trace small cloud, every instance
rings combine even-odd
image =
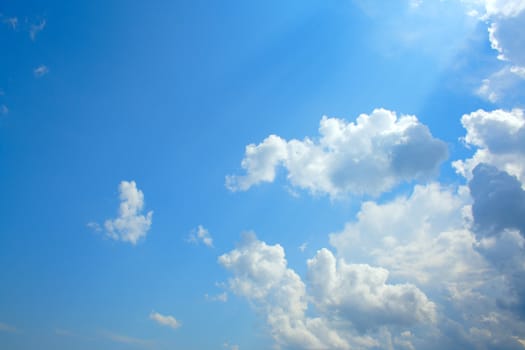
[[[152,342],[152,341],[128,336],[106,331],[102,331],[101,333],[102,337],[118,343],[134,345],[147,346],[153,343]]]
[[[9,112],[9,110],[7,106],[3,104],[1,105],[0,106],[0,116],[3,115],[7,115]]]
[[[144,203],[144,196],[142,191],[137,188],[135,181],[122,181],[119,186],[120,198],[121,202],[120,204],[118,217],[114,219],[109,219],[104,222],[104,227],[107,237],[136,245],[140,239],[146,236],[151,226],[153,211],[149,211],[146,215],[142,215]],[[90,222],[86,225],[96,232],[102,232],[101,226],[95,222]]]
[[[165,326],[175,329],[179,328],[182,324],[172,316],[168,315],[167,316],[156,312],[151,312],[149,316],[149,318],[153,320],[159,324]]]
[[[229,342],[224,342],[223,344],[223,348],[230,350],[238,350],[240,349],[238,345],[234,344],[230,344]]]
[[[188,238],[189,242],[197,244],[201,242],[205,245],[209,247],[213,247],[213,240],[208,230],[206,229],[201,225],[199,225],[196,229],[192,230],[192,232]]]
[[[16,17],[9,17],[5,18],[1,17],[2,19],[1,21],[9,26],[14,30],[16,30],[18,25],[18,18]]]
[[[46,20],[44,19],[38,24],[33,24],[30,26],[29,33],[31,40],[35,40],[36,36],[39,32],[43,30],[46,25]]]
[[[209,301],[216,302],[214,301],[221,302],[227,302],[228,298],[228,294],[225,292],[222,293],[217,295],[213,295],[211,296],[207,294],[205,294],[205,299]]]
[[[308,243],[306,242],[305,242],[301,244],[298,248],[301,252],[304,252],[307,247]]]
[[[49,72],[49,68],[48,67],[44,65],[40,65],[40,66],[34,69],[33,72],[35,77],[39,78],[45,75]]]
[[[101,227],[98,223],[94,222],[89,222],[86,226],[96,232],[98,233],[103,231]]]
[[[15,327],[5,323],[0,322],[0,332],[17,333],[21,332]]]

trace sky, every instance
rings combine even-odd
[[[150,350],[195,349],[525,349],[525,0],[380,0],[154,1],[5,1],[0,6],[0,349],[146,349]]]

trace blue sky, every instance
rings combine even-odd
[[[154,4],[132,1],[69,3],[54,1],[5,1],[0,8],[0,347],[7,349],[443,349],[521,349],[525,347],[525,115],[523,111],[525,92],[525,4],[522,0],[290,1],[159,1]]]

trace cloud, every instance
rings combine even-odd
[[[306,249],[308,245],[308,242],[304,242],[298,247],[299,251],[301,251],[303,253]]]
[[[512,18],[517,16],[525,10],[525,3],[521,0],[484,0],[480,1],[484,4],[485,10],[485,16],[491,17]]]
[[[196,229],[192,231],[189,236],[188,241],[196,244],[201,243],[209,247],[213,247],[213,240],[208,230],[206,229],[201,225],[199,225]]]
[[[44,65],[41,65],[39,66],[33,70],[34,76],[38,78],[42,77],[47,74],[49,73],[49,71],[48,67]]]
[[[229,342],[224,342],[223,344],[223,348],[225,348],[231,350],[239,350],[240,348],[239,346],[234,344],[230,344]]]
[[[487,23],[488,38],[492,48],[497,52],[497,57],[500,61],[505,62],[504,67],[493,73],[488,77],[483,80],[481,85],[477,90],[477,94],[494,103],[503,100],[510,95],[516,94],[516,86],[523,85],[525,78],[525,74],[521,73],[525,70],[525,39],[522,33],[522,28],[525,27],[525,3],[520,0],[485,0],[481,2],[484,8],[481,12],[480,19]],[[467,0],[462,2],[470,4]]]
[[[179,328],[182,324],[172,316],[168,315],[162,315],[159,313],[155,312],[151,312],[149,316],[149,318],[153,320],[159,324],[165,326],[175,329]]]
[[[470,191],[474,201],[472,209],[476,231],[484,235],[496,234],[506,229],[516,229],[525,235],[525,192],[517,178],[492,166],[481,163],[474,168],[472,180],[469,183]]]
[[[228,294],[225,292],[215,295],[211,295],[205,294],[205,299],[209,301],[216,302],[214,301],[223,302],[227,302],[228,300]]]
[[[107,331],[101,331],[100,333],[102,337],[103,337],[114,342],[131,345],[146,346],[153,344],[153,342],[151,341],[119,334]]]
[[[402,195],[388,202],[381,204],[371,201],[363,202],[357,216],[357,220],[348,222],[342,231],[330,234],[330,244],[336,248],[338,255],[354,262],[367,262],[372,261],[391,270],[394,275],[422,283],[430,282],[437,271],[442,271],[446,274],[442,278],[451,278],[455,271],[461,271],[462,264],[476,261],[472,247],[474,237],[468,230],[470,212],[468,191],[465,187],[456,190],[433,183],[423,186],[418,184],[409,196]],[[458,275],[457,280],[462,279],[466,276]],[[461,259],[455,258],[457,253]]]
[[[500,70],[493,73],[487,78],[483,79],[481,85],[476,92],[479,96],[493,103],[499,102],[505,99],[515,98],[520,97],[521,90],[525,85],[525,67],[506,65]]]
[[[38,33],[42,31],[45,27],[46,25],[46,21],[45,19],[41,21],[37,24],[31,24],[29,29],[29,33],[31,40],[35,40]]]
[[[119,216],[114,219],[109,219],[104,222],[104,226],[107,236],[115,240],[118,240],[136,245],[140,239],[145,237],[151,226],[153,211],[149,211],[146,215],[141,215],[144,204],[144,196],[142,191],[137,189],[135,181],[122,181],[119,186],[120,198]],[[91,222],[87,225],[96,228]]]
[[[524,338],[523,323],[520,319],[525,312],[525,239],[513,228],[521,224],[518,208],[508,208],[516,204],[515,198],[523,193],[516,178],[502,175],[496,168],[485,169],[481,166],[474,171],[474,178],[468,186],[456,189],[436,184],[415,187],[413,193],[408,196],[403,195],[381,204],[371,201],[363,203],[355,221],[348,222],[342,231],[330,235],[330,242],[337,251],[337,256],[349,261],[378,265],[388,270],[388,276],[394,280],[417,284],[418,289],[431,298],[436,307],[436,323],[426,329],[419,327],[419,331],[412,330],[411,344],[418,349],[434,349],[431,342],[478,349],[520,348],[514,337]],[[338,269],[336,259],[325,255],[326,265],[332,267],[319,273],[321,290],[335,291],[317,299],[327,303],[339,293],[352,293],[349,287],[331,286],[329,282]],[[362,307],[363,298],[347,298],[357,304],[350,307]],[[480,231],[480,226],[491,229],[490,234]],[[370,321],[370,316],[363,319],[362,328]],[[370,272],[363,276],[375,276]],[[516,194],[510,195],[511,187]]]
[[[1,22],[6,24],[12,28],[14,30],[16,30],[18,25],[18,18],[16,17],[6,17],[2,14],[0,12],[0,20]]]
[[[1,105],[0,106],[0,116],[5,115],[7,115],[9,112],[9,110],[7,106],[3,104]]]
[[[366,264],[348,264],[342,259],[336,259],[330,251],[324,248],[317,252],[316,256],[307,262],[309,284],[317,307],[322,313],[350,321],[357,329],[364,330],[388,324],[408,326],[436,321],[436,306],[418,288],[411,284],[386,284],[389,274],[386,269],[374,267]]]
[[[17,333],[21,332],[15,327],[5,323],[0,322],[0,332]]]
[[[403,115],[399,117],[394,112],[383,109],[376,109],[369,115],[363,114],[358,117],[355,123],[335,118],[322,117],[319,129],[320,137],[317,141],[306,137],[303,141],[294,139],[287,141],[276,135],[271,135],[258,145],[251,144],[246,147],[245,156],[241,163],[246,175],[231,175],[226,177],[226,187],[233,191],[244,191],[262,182],[274,182],[278,166],[287,169],[287,178],[293,186],[308,190],[313,193],[327,194],[334,198],[348,193],[378,195],[393,188],[397,184],[415,179],[427,179],[436,173],[439,166],[447,157],[447,147],[445,143],[432,137],[427,127],[419,122],[415,116]]]
[[[381,334],[388,333],[382,326],[387,325],[404,326],[416,323],[423,324],[434,321],[435,316],[434,306],[418,288],[409,284],[394,285],[386,283],[388,272],[384,269],[363,265],[348,264],[342,260],[335,262],[335,257],[326,249],[320,250],[314,258],[308,261],[308,285],[306,285],[296,272],[288,267],[283,248],[279,245],[269,245],[257,239],[254,234],[245,234],[241,243],[233,250],[219,257],[219,263],[232,273],[233,277],[229,281],[229,287],[236,294],[246,298],[264,315],[277,346],[293,349],[340,349],[361,348],[381,345]],[[310,303],[317,308],[318,316],[313,316],[306,313]],[[307,286],[311,292],[307,294]]]
[[[457,160],[452,163],[457,172],[468,179],[471,179],[473,170],[478,164],[483,163],[494,166],[499,169],[507,172],[512,175],[517,177],[523,186],[525,179],[525,118],[524,111],[520,109],[514,109],[510,111],[500,110],[500,109],[489,112],[480,109],[480,110],[462,116],[461,121],[467,132],[464,141],[467,146],[473,146],[477,148],[475,153],[471,158],[464,160]]]
[[[493,166],[481,163],[474,168],[472,178],[468,184],[474,201],[472,207],[474,222],[474,229],[481,242],[477,246],[479,252],[496,267],[503,277],[502,282],[509,290],[509,295],[501,299],[499,305],[510,310],[525,320],[525,192],[517,178]]]

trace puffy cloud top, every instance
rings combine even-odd
[[[382,324],[409,325],[435,321],[436,313],[434,303],[430,302],[424,293],[412,284],[403,284],[393,285],[387,283],[389,273],[386,269],[374,267],[366,264],[348,264],[342,259],[337,260],[329,250],[321,249],[314,258],[308,261],[308,273],[311,288],[314,294],[317,305],[324,313],[336,315],[351,322],[359,329],[372,328]]]
[[[142,211],[144,204],[144,196],[142,191],[137,188],[135,181],[122,181],[119,186],[120,198],[121,202],[120,204],[118,217],[114,219],[109,219],[105,221],[104,226],[109,237],[115,240],[120,240],[135,245],[141,238],[145,237],[151,226],[153,211],[149,211],[146,215],[142,215]]]
[[[453,166],[456,168],[457,172],[471,180],[473,170],[479,163],[486,163],[517,177],[523,185],[525,178],[525,116],[523,110],[519,109],[515,109],[510,111],[496,110],[490,112],[479,110],[463,116],[461,121],[467,132],[464,138],[467,145],[471,145],[478,148],[472,158],[453,162]]]
[[[301,141],[294,139],[287,141],[276,135],[271,135],[258,145],[251,144],[246,147],[245,156],[241,164],[247,174],[226,176],[226,185],[231,191],[246,190],[260,182],[273,182],[276,175],[276,168],[282,166],[288,171],[287,176],[292,185],[317,193],[327,194],[334,198],[347,193],[377,195],[392,188],[401,182],[414,179],[427,178],[435,173],[441,163],[447,156],[447,148],[445,143],[432,137],[427,127],[419,122],[415,116],[404,115],[398,118],[395,112],[377,108],[369,115],[363,114],[358,117],[355,123],[335,118],[322,117],[319,128],[320,140],[305,139]]]
[[[247,234],[237,248],[219,257],[219,263],[232,272],[233,276],[229,281],[229,285],[233,292],[250,300],[265,316],[276,344],[287,349],[343,349],[364,348],[379,346],[378,341],[368,335],[384,325],[404,326],[416,323],[432,323],[435,319],[435,306],[418,288],[410,284],[391,285],[387,283],[388,274],[387,270],[366,265],[348,264],[341,260],[337,262],[332,253],[326,249],[320,250],[314,258],[308,261],[308,281],[306,285],[296,272],[287,266],[284,249],[279,245],[269,245],[259,240],[252,234]],[[306,312],[310,302],[317,307],[318,316],[308,315]]]

